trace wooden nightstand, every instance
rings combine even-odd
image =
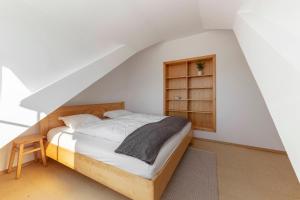
[[[38,158],[37,153],[40,151],[41,156],[43,163],[44,166],[46,166],[46,159],[44,146],[43,141],[44,136],[37,134],[35,135],[31,135],[20,137],[19,137],[13,141],[10,155],[9,164],[7,172],[10,173],[12,170],[16,152],[18,149],[18,159],[16,175],[17,180],[20,177],[21,173],[23,158],[23,156],[30,153],[34,153],[35,159],[36,161]]]

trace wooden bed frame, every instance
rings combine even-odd
[[[190,131],[170,157],[158,174],[151,180],[132,174],[116,167],[93,159],[86,156],[49,143],[46,146],[46,155],[51,158],[92,179],[124,195],[129,198],[136,200],[159,200],[169,181],[188,146],[192,138],[192,131]],[[62,121],[58,120],[58,116],[62,116],[86,113],[93,114],[99,116],[103,116],[103,113],[111,110],[124,109],[124,102],[119,102],[117,103],[71,106],[65,106],[58,109],[49,115],[40,122],[40,126],[41,134],[46,135],[50,129],[63,125]]]

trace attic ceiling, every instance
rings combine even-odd
[[[38,90],[97,60],[120,45],[125,45],[137,51],[158,42],[198,33],[214,28],[231,29],[235,13],[242,1],[238,0],[223,1],[213,0],[137,0],[63,0],[47,0],[43,1],[37,0],[8,0],[0,2],[0,22],[1,26],[0,39],[1,64],[10,68],[22,81],[31,92]],[[215,9],[219,6],[223,11]]]

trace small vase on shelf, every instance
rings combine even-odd
[[[199,62],[195,64],[198,66],[196,66],[198,70],[198,76],[202,76],[203,74],[203,70],[205,66],[205,63],[201,61],[199,61]]]

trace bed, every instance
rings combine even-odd
[[[50,114],[40,122],[41,134],[47,136],[46,155],[50,158],[55,160],[67,166],[76,171],[85,175],[110,188],[122,194],[131,199],[158,200],[161,196],[190,142],[192,137],[191,126],[189,122],[181,131],[166,142],[161,149],[153,165],[150,165],[140,160],[123,155],[119,155],[113,152],[117,144],[109,141],[97,140],[88,136],[84,136],[75,132],[69,132],[62,122],[57,118],[64,116],[78,114],[91,114],[99,116],[103,116],[104,112],[113,110],[124,109],[124,102],[90,105],[70,106],[62,107]]]

